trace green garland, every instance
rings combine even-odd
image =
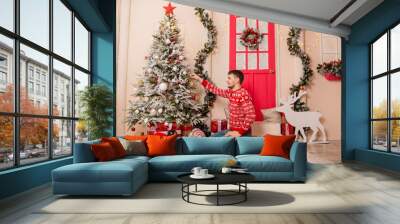
[[[194,73],[211,82],[208,76],[208,72],[204,69],[204,65],[209,55],[213,52],[216,47],[217,43],[217,30],[212,20],[209,15],[204,9],[200,8],[195,8],[195,13],[199,18],[203,26],[207,29],[208,34],[208,41],[204,44],[203,48],[197,54],[195,60],[194,69]],[[204,98],[204,102],[202,106],[201,113],[205,118],[208,114],[216,99],[216,95],[210,92],[211,91],[206,91],[206,94]]]
[[[310,59],[309,55],[302,50],[299,45],[298,41],[299,41],[301,29],[299,28],[291,27],[288,34],[287,43],[290,54],[296,56],[300,58],[303,66],[303,75],[300,80],[297,84],[293,84],[290,88],[290,95],[298,95],[300,91],[305,89],[310,83],[311,79],[313,75],[313,71],[310,67]],[[309,109],[305,102],[299,100],[294,103],[293,109],[296,111],[308,111]]]

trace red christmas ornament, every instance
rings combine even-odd
[[[173,15],[173,10],[177,7],[173,7],[169,1],[168,5],[163,7],[165,10],[165,15],[169,16]]]

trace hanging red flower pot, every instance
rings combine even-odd
[[[327,80],[332,81],[339,81],[341,80],[341,76],[337,74],[327,72],[323,74],[325,75],[324,76]]]
[[[341,79],[342,61],[340,60],[333,60],[335,61],[325,62],[321,64],[318,64],[317,69],[318,73],[322,74],[327,80],[332,81],[340,81]]]

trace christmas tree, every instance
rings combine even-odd
[[[153,41],[149,56],[146,57],[147,62],[144,68],[143,76],[138,82],[135,94],[135,101],[130,101],[130,105],[128,111],[128,117],[127,121],[130,127],[132,127],[137,124],[151,124],[169,122],[167,123],[175,122],[178,124],[194,124],[199,122],[201,117],[200,108],[200,104],[195,97],[199,95],[195,91],[195,85],[190,78],[190,71],[187,65],[185,65],[184,47],[180,38],[180,31],[177,25],[177,21],[173,12],[174,8],[169,2],[168,6],[164,6],[165,10],[165,15],[160,24],[158,32],[153,37]]]

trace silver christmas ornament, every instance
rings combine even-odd
[[[165,91],[168,89],[168,84],[164,82],[162,83],[160,83],[159,86],[159,90],[164,92]]]

